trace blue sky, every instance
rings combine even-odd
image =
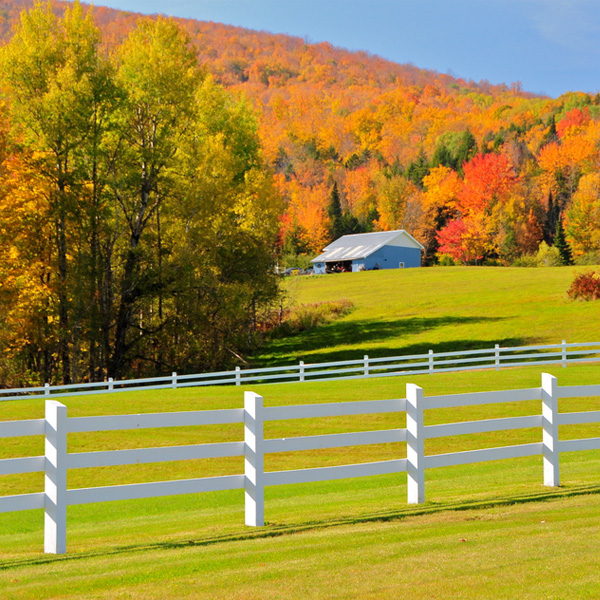
[[[521,83],[524,90],[556,96],[568,91],[583,91],[594,93],[600,91],[600,0],[138,0],[99,0],[93,4],[146,13],[159,13],[224,23],[302,37],[311,42],[325,41],[352,50],[363,50],[400,63],[407,63],[477,81],[486,79],[492,83]]]

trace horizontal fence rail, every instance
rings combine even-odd
[[[211,410],[169,413],[67,418],[67,407],[55,400],[47,400],[45,419],[0,423],[0,437],[45,436],[45,456],[0,459],[0,475],[14,475],[36,472],[45,472],[45,488],[43,492],[0,497],[0,512],[43,509],[45,514],[45,553],[66,553],[67,506],[92,503],[241,489],[245,491],[245,523],[250,526],[264,526],[264,487],[381,475],[407,473],[407,503],[416,504],[425,502],[425,473],[427,469],[534,456],[542,456],[544,485],[559,486],[559,458],[561,452],[600,450],[600,437],[575,440],[559,440],[559,426],[600,423],[600,410],[574,413],[558,413],[559,398],[600,396],[600,385],[558,387],[556,377],[543,373],[540,388],[430,396],[425,398],[422,388],[412,384],[406,385],[406,398],[293,406],[264,407],[263,398],[252,392],[244,392],[244,409]],[[76,489],[67,489],[67,471],[73,469],[244,456],[244,474]],[[243,440],[169,447],[67,453],[67,434],[152,428],[211,425],[238,424],[243,427]],[[264,456],[269,453],[292,452],[390,443],[406,443],[406,458],[327,467],[265,472]],[[406,427],[383,430],[265,439],[264,422],[386,413],[406,414]],[[541,442],[432,455],[425,455],[424,442],[429,439],[517,429],[541,429]],[[541,413],[525,416],[431,425],[425,425],[424,411],[434,409],[541,400]]]
[[[565,368],[568,364],[600,361],[600,342],[582,343],[567,343],[563,340],[562,344],[508,347],[495,346],[495,348],[435,353],[432,349],[426,354],[373,358],[366,355],[361,359],[320,363],[305,363],[301,361],[296,365],[248,369],[237,368],[231,371],[183,375],[174,372],[169,376],[141,379],[98,382],[51,386],[5,389],[0,389],[0,401],[28,398],[49,398],[117,392],[220,385],[243,385],[259,383],[353,379],[410,375],[414,374],[502,368],[523,366],[560,364]]]

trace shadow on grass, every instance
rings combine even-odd
[[[417,506],[408,504],[406,508],[321,520],[317,520],[294,524],[278,523],[266,523],[264,527],[256,528],[245,528],[238,533],[226,534],[220,536],[188,538],[181,540],[162,541],[154,543],[141,543],[67,555],[44,555],[32,558],[0,561],[0,572],[13,568],[79,560],[97,557],[105,557],[124,554],[177,549],[199,546],[210,546],[218,544],[271,538],[343,526],[374,522],[390,522],[402,520],[407,518],[447,512],[491,509],[522,504],[537,503],[580,496],[600,494],[600,485],[573,485],[516,495],[478,500],[451,502],[427,502]]]
[[[395,355],[425,354],[430,350],[437,352],[445,352],[491,348],[496,342],[502,346],[515,346],[528,344],[535,340],[524,338],[508,338],[489,340],[466,339],[435,343],[423,343],[410,345],[399,348],[395,345],[366,351],[363,344],[376,343],[397,338],[404,338],[440,328],[499,321],[504,319],[499,317],[465,317],[447,316],[430,318],[424,317],[412,317],[393,320],[368,320],[340,321],[332,323],[288,337],[272,340],[261,354],[251,360],[253,367],[272,366],[275,360],[278,365],[293,364],[309,356],[310,362],[325,362],[357,359],[366,352],[371,358],[385,357]],[[363,345],[363,349],[351,348],[337,348],[348,344]]]

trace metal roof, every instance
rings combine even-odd
[[[324,249],[323,253],[312,260],[311,263],[320,262],[345,261],[365,258],[386,245],[395,242],[394,245],[424,249],[422,245],[404,230],[397,230],[385,232],[374,232],[370,233],[346,235],[331,243]]]

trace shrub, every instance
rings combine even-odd
[[[567,293],[569,297],[573,299],[592,300],[600,299],[600,274],[596,275],[593,271],[577,274],[570,287]]]
[[[537,259],[535,255],[526,254],[517,258],[513,261],[512,266],[517,267],[537,267],[538,263]]]
[[[577,265],[600,265],[600,250],[594,250],[579,256],[574,260]]]
[[[292,308],[284,308],[282,304],[279,310],[274,310],[262,316],[257,325],[258,329],[262,334],[277,338],[293,335],[332,321],[349,313],[355,305],[351,301],[345,298],[340,300],[309,304],[305,304]]]
[[[548,246],[543,240],[540,244],[538,251],[536,255],[538,266],[559,266],[563,264],[560,255],[558,248],[554,246]]]
[[[445,253],[443,254],[438,255],[438,264],[441,266],[455,266],[456,264],[455,260],[453,259],[451,255]]]
[[[313,328],[341,317],[349,313],[353,306],[352,301],[345,299],[340,299],[342,300],[302,305],[291,311],[284,320],[282,324],[283,334],[293,334]]]

